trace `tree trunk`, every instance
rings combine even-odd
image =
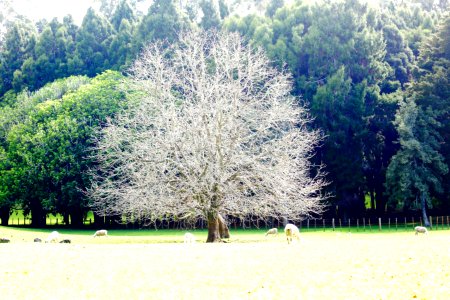
[[[423,217],[424,226],[426,227],[430,227],[430,223],[427,216],[426,208],[427,204],[426,202],[425,193],[422,192],[420,195],[421,199],[422,219]]]
[[[45,227],[46,223],[46,214],[39,202],[39,204],[38,203],[32,207],[31,208],[31,213],[32,221],[31,226],[36,228],[40,228]]]
[[[228,227],[225,222],[225,221],[221,215],[216,213],[212,213],[208,214],[208,232],[207,243],[212,243],[221,242],[223,238],[229,238],[230,236]]]
[[[374,212],[376,208],[375,205],[375,196],[374,191],[372,188],[370,191],[371,210],[373,212]]]
[[[375,190],[376,206],[377,215],[380,216],[380,217],[385,215],[386,204],[386,200],[384,196],[384,191],[382,186],[377,186]]]
[[[223,238],[230,238],[229,228],[228,227],[223,217],[222,217],[220,213],[218,216],[219,228],[220,237]]]
[[[83,214],[80,208],[74,208],[70,211],[70,215],[71,227],[77,228],[81,228],[83,225]],[[70,224],[65,224],[68,225]]]
[[[10,207],[3,207],[1,208],[0,209],[0,217],[1,225],[4,226],[8,226],[9,219],[10,215]]]
[[[104,226],[105,224],[105,217],[101,216],[94,211],[93,213],[94,217],[94,225],[99,228]]]

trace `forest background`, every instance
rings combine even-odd
[[[68,225],[80,226],[90,210],[90,200],[84,192],[92,183],[88,172],[96,163],[89,153],[94,145],[96,129],[104,125],[106,120],[127,107],[123,82],[127,81],[127,70],[146,44],[160,40],[173,44],[181,31],[191,28],[218,29],[239,32],[252,46],[264,48],[276,67],[287,69],[292,75],[294,95],[308,108],[313,119],[310,128],[322,130],[325,139],[312,159],[318,166],[324,164],[329,184],[324,192],[330,193],[325,216],[345,219],[366,216],[422,216],[426,224],[426,211],[445,216],[450,213],[450,181],[448,167],[450,160],[450,94],[449,90],[450,28],[449,3],[445,0],[392,0],[367,2],[356,0],[334,1],[292,1],[158,0],[150,1],[146,12],[139,9],[143,0],[97,0],[95,9],[89,8],[79,26],[70,15],[57,19],[33,21],[13,10],[12,1],[0,0],[0,24],[0,221],[5,226],[12,211],[18,209],[31,216],[33,227],[45,226],[46,215],[60,213]],[[103,222],[104,218],[96,218],[94,222]]]

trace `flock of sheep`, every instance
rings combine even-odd
[[[296,225],[292,224],[287,224],[284,229],[284,230],[288,244],[292,242],[294,238],[298,241],[300,240],[300,234],[299,229]],[[45,239],[45,243],[59,242],[60,243],[71,243],[71,239],[64,239],[60,240],[60,235],[58,231],[54,231],[49,234],[49,236]],[[184,244],[192,244],[196,242],[195,236],[192,233],[188,232],[184,234]],[[427,228],[422,226],[416,226],[414,229],[416,235],[420,234],[418,233],[428,234]],[[105,237],[108,235],[107,230],[97,230],[93,235],[93,237]],[[265,236],[271,235],[278,236],[278,228],[271,228],[266,232]],[[8,243],[11,241],[6,238],[0,238],[0,243]],[[41,238],[35,238],[33,242],[42,242]]]
[[[60,233],[57,231],[52,231],[44,241],[46,243],[55,243],[59,241],[59,243],[71,243],[71,239],[64,239],[60,240]],[[107,230],[99,230],[94,233],[93,237],[96,237],[107,236]],[[0,238],[0,243],[9,243],[10,241],[9,239],[5,238]],[[39,243],[43,241],[39,238],[35,238],[33,241],[37,243]]]

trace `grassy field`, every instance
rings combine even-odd
[[[62,237],[72,239],[72,244],[43,244],[31,242],[36,237],[45,238],[50,231],[0,227],[0,236],[11,239],[10,244],[0,244],[0,273],[1,299],[280,299],[287,297],[291,299],[450,299],[450,231],[438,231],[425,235],[415,236],[413,232],[403,233],[377,233],[313,232],[303,233],[300,242],[288,245],[283,236],[265,238],[263,231],[251,230],[232,231],[231,243],[215,244],[205,244],[206,231],[193,231],[199,242],[192,245],[182,244],[184,231],[111,231],[108,238],[92,238],[93,231],[78,231],[60,230]]]

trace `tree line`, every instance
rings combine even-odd
[[[450,160],[449,137],[449,102],[450,20],[447,1],[380,1],[379,5],[372,6],[357,0],[309,2],[297,0],[289,3],[282,0],[263,1],[258,11],[244,16],[236,14],[230,2],[209,0],[194,1],[154,0],[145,15],[136,10],[136,1],[103,1],[100,11],[88,9],[80,27],[76,25],[71,16],[34,23],[20,16],[6,22],[6,31],[0,38],[0,218],[5,225],[12,208],[21,208],[32,216],[33,226],[45,225],[45,213],[60,213],[74,225],[82,224],[83,215],[90,209],[90,199],[84,192],[90,185],[91,176],[86,171],[96,165],[90,154],[95,145],[99,127],[103,126],[108,118],[123,110],[133,98],[121,82],[128,79],[127,70],[146,44],[160,40],[168,45],[176,42],[179,33],[190,28],[214,29],[240,33],[253,46],[263,48],[275,66],[290,72],[294,83],[293,94],[308,108],[313,120],[310,126],[321,131],[324,138],[313,159],[315,165],[324,167],[328,184],[324,191],[332,196],[327,200],[328,214],[346,218],[374,212],[381,216],[387,213],[422,211],[425,223],[427,208],[450,212],[448,164]]]

